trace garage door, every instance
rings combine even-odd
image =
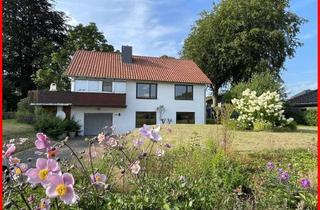
[[[112,113],[85,113],[84,116],[84,135],[89,136],[96,135],[100,133],[106,125],[107,126],[112,126]]]

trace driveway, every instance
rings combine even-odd
[[[41,157],[45,157],[45,155],[42,155],[36,154],[37,149],[35,147],[17,153],[13,156],[15,156],[22,160],[21,161],[29,164],[29,168],[31,166],[34,166],[37,158]],[[84,137],[79,137],[72,139],[67,142],[70,147],[77,153],[79,153],[83,151],[87,148],[88,148],[88,142],[84,141]],[[65,147],[60,148],[60,153],[59,157],[62,159],[68,159],[72,157],[71,154],[71,152],[67,147],[63,146]],[[54,145],[55,143],[59,143],[56,141],[52,141],[51,144]],[[28,162],[28,158],[31,158],[31,162]]]

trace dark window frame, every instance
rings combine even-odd
[[[107,80],[103,80],[102,83],[102,90],[101,88],[102,92],[108,92],[106,93],[110,92],[113,92],[113,85],[114,87],[113,81]],[[103,90],[104,86],[104,82],[109,83],[111,83],[111,91],[107,91]]]
[[[140,113],[146,114],[145,113],[151,114],[149,113],[154,114],[155,118],[155,123],[153,124],[157,124],[157,112],[153,111],[136,111],[135,114],[135,127],[138,128],[142,127],[144,125],[142,124],[143,125],[138,125],[137,120],[137,114]]]
[[[175,98],[175,100],[193,100],[193,85],[187,84],[175,84],[174,94]],[[185,86],[187,92],[189,86],[190,87],[191,87],[192,98],[177,98],[176,91],[177,86]]]
[[[157,83],[136,83],[136,99],[157,99],[157,95],[158,85]],[[149,97],[144,97],[138,96],[138,85],[149,85]],[[156,92],[155,97],[152,97],[151,92],[151,85],[155,85],[155,90]]]
[[[195,124],[195,112],[176,112],[176,124]],[[178,120],[178,114],[193,114],[193,122],[191,123],[179,123]]]

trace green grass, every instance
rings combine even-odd
[[[241,152],[253,152],[269,150],[287,149],[312,148],[316,149],[317,143],[317,127],[313,126],[298,126],[297,131],[291,132],[271,132],[263,131],[259,132],[251,131],[231,131],[230,140],[231,138],[231,146],[233,150]],[[161,133],[163,137],[163,141],[167,143],[171,143],[175,146],[184,145],[192,142],[196,138],[201,144],[201,139],[212,139],[214,140],[221,139],[222,131],[222,125],[200,125],[178,124],[176,125],[169,125],[173,132],[168,132],[162,129]],[[128,137],[134,138],[138,137],[138,131],[136,130]]]
[[[36,133],[34,130],[32,125],[20,123],[18,122],[14,119],[10,119],[8,120],[3,120],[3,143],[8,143],[10,139],[16,139],[16,140],[20,138],[26,138],[30,139],[27,141],[23,144],[17,147],[17,151],[22,151],[29,148],[34,147],[34,141]]]

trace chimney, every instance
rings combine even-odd
[[[132,47],[130,46],[122,46],[122,53],[121,51],[122,61],[124,63],[132,63]]]
[[[51,82],[49,91],[57,91],[57,87],[56,83],[52,83]]]

